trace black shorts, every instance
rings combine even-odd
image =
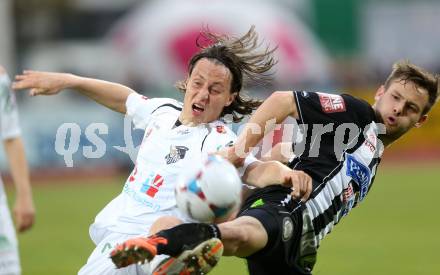
[[[247,257],[248,268],[251,275],[267,275],[271,274],[302,275],[310,275],[310,271],[305,270],[296,264],[302,228],[302,213],[303,205],[296,201],[286,199],[292,190],[281,186],[270,186],[256,191],[246,199],[238,216],[250,216],[255,218],[261,222],[268,235],[268,243],[263,249]]]

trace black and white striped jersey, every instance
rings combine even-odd
[[[294,93],[299,116],[298,124],[303,136],[303,140],[293,146],[297,157],[290,163],[290,167],[297,170],[303,170],[313,178],[313,191],[303,210],[303,227],[299,253],[301,258],[313,257],[321,241],[333,228],[336,224],[356,206],[363,201],[371,188],[384,147],[378,136],[385,133],[384,125],[377,121],[375,113],[371,106],[365,101],[344,94],[340,95],[300,91]]]

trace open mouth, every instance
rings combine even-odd
[[[205,110],[204,106],[203,106],[199,104],[195,103],[192,105],[192,109],[193,115],[201,115]]]
[[[205,107],[196,103],[192,105],[192,109],[193,113],[197,115],[203,113],[205,109],[203,108]]]
[[[387,118],[387,121],[389,125],[393,126],[397,124],[397,121],[395,117],[390,116],[390,117]]]

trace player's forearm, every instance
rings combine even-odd
[[[125,114],[126,112],[126,101],[129,95],[135,92],[131,89],[123,85],[106,81],[101,80],[70,75],[69,78],[70,83],[70,87],[78,91],[82,94],[107,107],[115,111]]]
[[[4,141],[4,146],[9,163],[12,178],[16,188],[17,197],[31,197],[32,193],[30,183],[28,166],[25,155],[24,148],[23,144],[20,138],[13,138]]]
[[[243,181],[248,184],[257,187],[262,188],[271,185],[284,184],[284,173],[291,171],[288,167],[277,161],[268,161],[264,162],[260,161],[249,165],[243,176]]]
[[[235,148],[237,155],[246,154],[251,151],[251,149],[259,143],[265,134],[273,130],[276,125],[283,122],[288,116],[292,116],[296,117],[296,106],[292,92],[275,92],[267,99],[263,103],[252,116],[242,132],[239,136],[235,144]]]
[[[278,161],[284,164],[286,164],[295,156],[293,152],[292,143],[290,142],[280,142],[275,145],[272,149],[263,156],[261,158],[262,161],[269,161],[273,160]]]

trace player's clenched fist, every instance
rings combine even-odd
[[[299,199],[304,202],[308,199],[312,191],[312,179],[309,175],[302,171],[295,170],[291,170],[290,172],[285,175],[285,180],[284,185],[287,185],[292,187],[292,192],[291,194],[294,198]]]

